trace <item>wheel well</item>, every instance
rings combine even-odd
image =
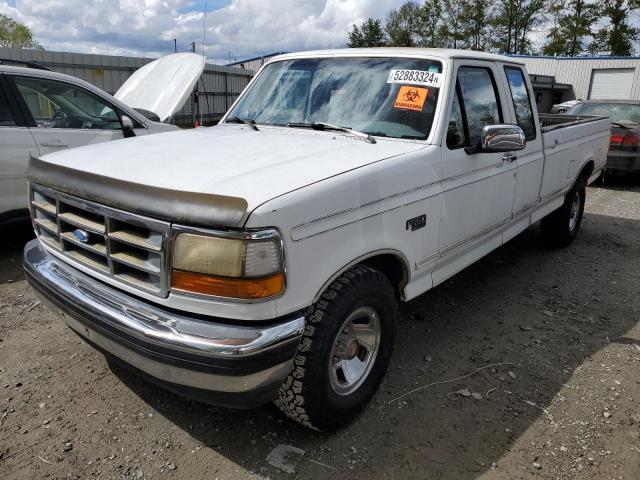
[[[582,169],[578,177],[579,178],[583,178],[587,181],[592,174],[594,170],[595,166],[595,164],[593,160],[589,160],[585,166]]]
[[[402,291],[407,282],[409,277],[408,264],[405,258],[400,252],[394,253],[390,253],[390,251],[382,251],[377,253],[373,253],[368,256],[361,257],[346,265],[326,282],[316,295],[313,301],[315,303],[332,282],[349,269],[357,265],[365,265],[380,272],[388,278],[399,298],[402,298]]]
[[[407,267],[403,261],[396,255],[389,253],[385,253],[364,259],[360,263],[383,273],[389,280],[399,297],[408,280],[408,276]]]

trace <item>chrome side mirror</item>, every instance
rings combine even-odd
[[[480,145],[481,152],[506,152],[520,150],[524,149],[526,145],[525,135],[522,129],[518,125],[504,124],[499,124],[495,125],[488,125],[483,128],[481,132]]]
[[[121,119],[122,129],[124,137],[127,138],[135,136],[134,125],[132,120],[129,116],[123,115],[122,114]]]

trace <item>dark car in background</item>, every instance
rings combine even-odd
[[[624,100],[589,100],[581,103],[567,110],[566,115],[589,116],[609,116],[611,121],[611,129],[610,146],[608,154],[606,168],[607,172],[622,173],[640,173],[640,101]]]

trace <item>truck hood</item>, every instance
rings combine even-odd
[[[168,55],[145,65],[132,74],[114,95],[119,100],[133,108],[146,110],[154,113],[159,117],[160,121],[164,121],[182,107],[192,91],[194,86],[202,74],[205,64],[203,57],[192,53],[179,53]]]
[[[224,226],[242,226],[253,209],[269,200],[289,192],[369,164],[423,148],[424,144],[415,142],[379,139],[375,145],[339,132],[319,132],[276,127],[261,127],[259,132],[242,125],[221,125],[212,127],[120,140],[106,144],[91,145],[47,155],[40,159],[32,159],[29,175],[31,180],[93,201],[171,221],[193,224]]]

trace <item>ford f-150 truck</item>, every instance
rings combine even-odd
[[[610,129],[608,118],[538,115],[526,69],[518,59],[475,52],[432,49],[351,49],[288,54],[273,59],[260,70],[218,126],[94,145],[32,159],[29,170],[31,213],[37,238],[25,246],[25,270],[32,287],[59,310],[74,331],[109,358],[175,392],[217,405],[247,409],[273,400],[284,413],[307,426],[323,430],[338,428],[355,415],[375,393],[390,360],[396,331],[399,301],[408,301],[439,284],[540,220],[544,239],[557,247],[569,245],[577,235],[584,210],[586,186],[605,165]]]

